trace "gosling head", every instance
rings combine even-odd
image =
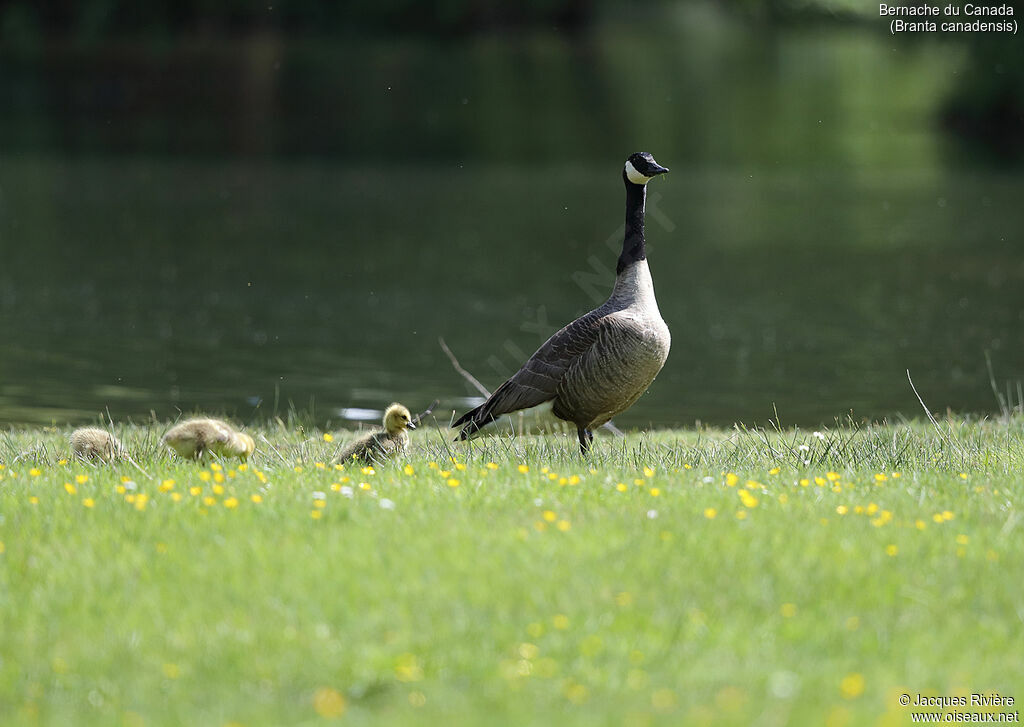
[[[643,186],[655,176],[665,173],[671,170],[658,164],[650,153],[644,152],[636,152],[631,155],[624,164],[623,177],[626,182]]]
[[[398,403],[394,403],[388,407],[384,415],[383,424],[385,431],[389,434],[396,434],[408,428],[415,429],[410,412],[406,407]]]
[[[236,435],[238,439],[244,447],[243,451],[238,454],[241,459],[246,460],[252,455],[255,449],[255,444],[253,439],[250,435],[243,433],[237,433]]]

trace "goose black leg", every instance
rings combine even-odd
[[[587,456],[591,444],[593,440],[593,434],[590,430],[582,428],[578,428],[578,436],[582,455]]]

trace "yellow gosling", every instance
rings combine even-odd
[[[92,460],[96,459],[109,462],[121,456],[124,452],[121,442],[113,435],[107,431],[99,428],[86,427],[77,429],[72,432],[69,439],[73,453],[79,460]]]
[[[354,459],[364,463],[379,463],[406,453],[409,443],[409,436],[407,430],[415,428],[410,412],[405,406],[394,402],[386,411],[383,418],[383,429],[367,433],[344,447],[334,459],[334,463],[347,463]]]
[[[228,423],[217,419],[197,418],[177,424],[163,436],[162,442],[183,458],[196,460],[202,458],[208,453],[223,457],[237,457],[245,461],[255,451],[255,442],[249,435],[235,431]]]

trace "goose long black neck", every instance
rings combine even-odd
[[[631,265],[646,258],[644,228],[646,185],[634,184],[623,174],[626,190],[625,234],[622,252],[618,260],[616,273],[620,274]]]

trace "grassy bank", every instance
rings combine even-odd
[[[346,436],[279,422],[257,431],[258,455],[246,465],[226,461],[197,467],[174,460],[157,447],[161,427],[117,429],[136,461],[94,466],[69,461],[65,430],[8,431],[0,440],[0,714],[12,725],[296,725],[338,720],[354,724],[803,725],[910,724],[900,694],[946,696],[993,691],[1020,699],[1024,558],[1019,509],[1024,490],[1024,418],[997,421],[838,427],[830,431],[671,431],[598,439],[592,459],[579,459],[574,436],[481,440],[470,447],[450,445],[437,430],[418,430],[408,460],[371,469],[331,467],[330,456]]]

